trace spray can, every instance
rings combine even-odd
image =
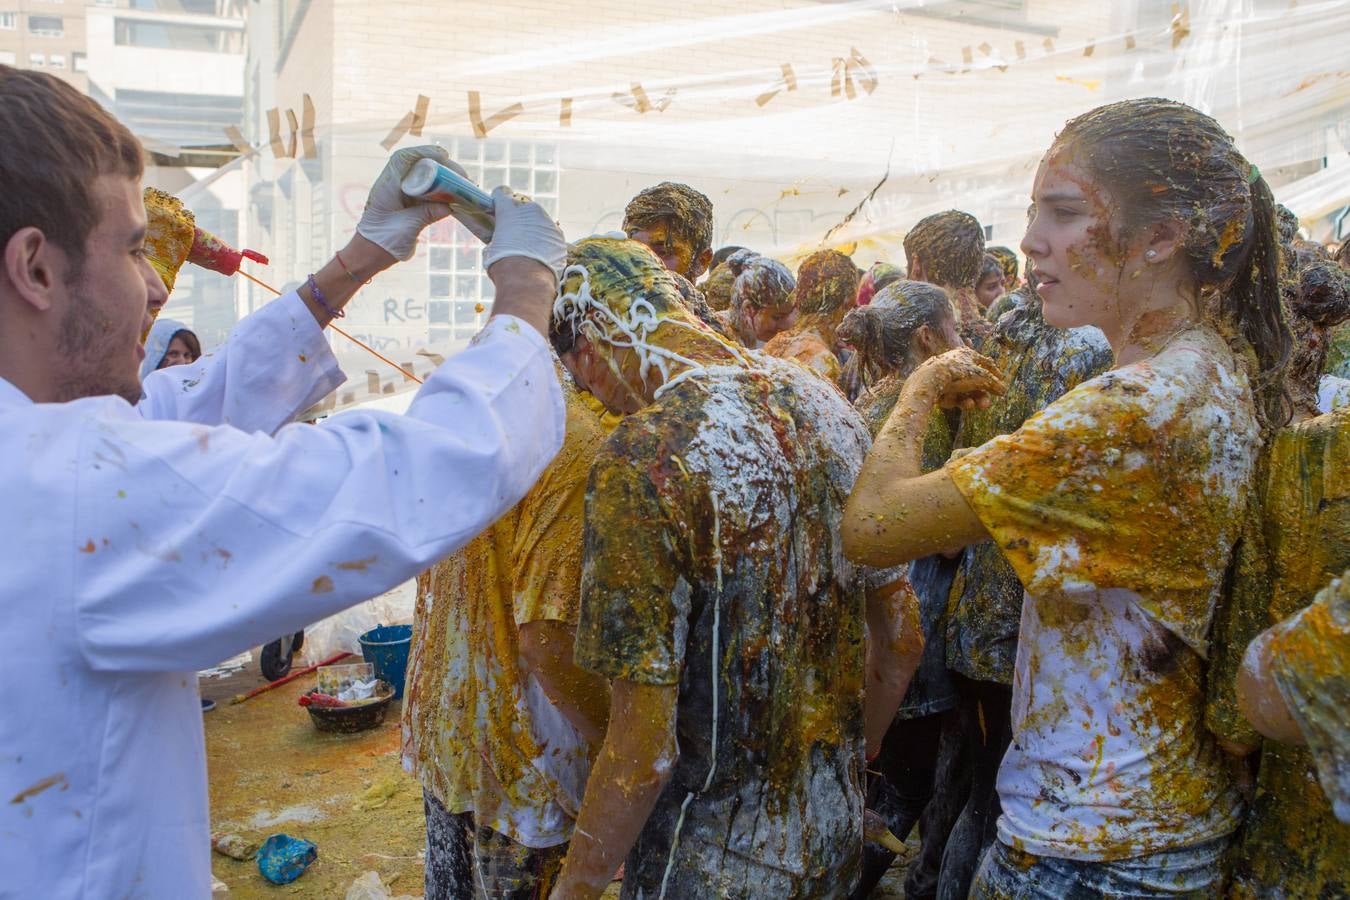
[[[491,240],[495,227],[495,207],[491,196],[449,167],[425,157],[415,163],[401,182],[401,190],[409,197],[420,200],[446,203],[450,206],[452,215],[472,233],[485,243]]]

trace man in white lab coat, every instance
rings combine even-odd
[[[0,359],[0,765],[0,898],[206,897],[210,889],[204,742],[193,671],[384,591],[463,545],[521,498],[561,445],[564,422],[560,393],[544,334],[564,249],[563,237],[541,208],[499,191],[495,238],[483,254],[498,295],[492,318],[472,346],[430,376],[405,416],[348,413],[314,426],[284,424],[343,379],[320,330],[366,279],[412,253],[421,228],[449,212],[444,206],[406,206],[397,182],[415,159],[445,151],[424,147],[396,153],[372,189],[356,237],[302,287],[244,320],[215,357],[139,379],[140,335],[167,292],[145,259],[140,150],[133,136],[95,103],[52,77],[0,67]]]

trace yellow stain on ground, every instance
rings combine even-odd
[[[342,898],[353,881],[369,870],[377,872],[392,895],[422,896],[425,829],[421,786],[403,771],[399,761],[401,701],[391,703],[385,722],[374,729],[349,736],[316,732],[307,712],[296,704],[299,696],[316,687],[311,674],[238,705],[221,704],[205,717],[212,832],[234,832],[259,843],[279,831],[315,842],[319,858],[293,884],[277,887],[263,880],[254,861],[238,861],[212,852],[213,875],[228,885],[232,900],[259,898]],[[202,683],[211,696],[230,696],[262,683],[254,668],[250,675],[240,674],[238,684]],[[617,883],[603,896],[618,898]]]

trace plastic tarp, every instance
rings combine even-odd
[[[948,207],[969,210],[988,228],[990,242],[1017,247],[1036,163],[1067,118],[1114,99],[1153,95],[1183,100],[1217,117],[1315,238],[1326,239],[1350,197],[1346,150],[1350,143],[1350,0],[1122,0],[966,0],[960,3],[911,0],[752,0],[674,4],[599,0],[554,3],[471,0],[442,5],[377,0],[249,4],[243,85],[245,118],[228,139],[244,152],[225,177],[184,193],[201,197],[237,181],[242,243],[272,255],[271,270],[256,272],[277,286],[298,283],[351,235],[368,186],[391,148],[440,140],[486,188],[505,182],[545,197],[572,238],[615,228],[632,194],[660,180],[687,181],[714,200],[716,245],[739,244],[792,261],[824,244],[851,251],[861,267],[881,257],[902,261],[900,238],[919,217]],[[343,327],[401,361],[422,348],[451,352],[476,329],[491,289],[477,267],[478,245],[462,228],[449,223],[429,233],[414,260],[377,278],[353,303]],[[366,368],[388,369],[339,339],[344,365],[358,382]],[[238,313],[267,301],[268,293],[253,286],[238,292]]]

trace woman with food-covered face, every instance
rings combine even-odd
[[[1289,412],[1279,377],[1291,345],[1279,295],[1279,254],[1270,189],[1215,121],[1182,104],[1147,98],[1107,105],[1070,121],[1041,162],[1032,189],[1033,210],[1022,246],[1038,279],[1046,322],[1058,327],[1095,325],[1107,336],[1116,367],[1069,392],[1013,432],[994,439],[934,473],[921,475],[919,442],[933,406],[981,406],[1004,387],[991,363],[966,348],[935,357],[912,373],[856,484],[842,525],[847,554],[856,561],[885,566],[993,537],[1026,588],[1013,689],[1013,742],[1000,768],[998,840],[985,855],[971,893],[978,897],[1089,890],[1146,897],[1217,890],[1221,857],[1240,818],[1240,802],[1218,747],[1202,722],[1207,633],[1248,495],[1263,434],[1285,422]]]
[[[794,292],[796,282],[791,273],[782,263],[767,257],[752,255],[747,250],[745,256],[738,254],[728,260],[728,265],[739,268],[732,290],[729,323],[743,344],[752,349],[761,347],[776,335],[794,325],[798,316]]]

